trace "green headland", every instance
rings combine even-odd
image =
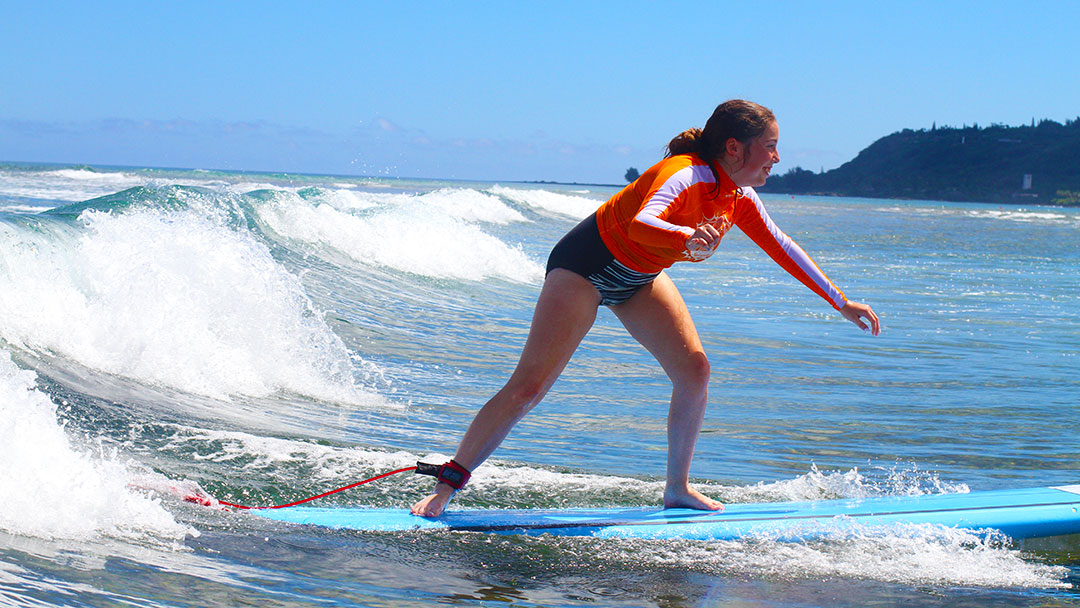
[[[798,167],[769,179],[762,192],[845,196],[1023,204],[1080,205],[1080,122],[1080,118],[1062,124],[1051,120],[1014,127],[994,124],[990,126],[937,127],[919,130],[906,129],[881,138],[862,151],[852,160],[835,169],[818,173]]]

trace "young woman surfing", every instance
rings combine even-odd
[[[751,102],[733,99],[718,106],[703,129],[688,129],[668,143],[668,155],[560,239],[549,256],[546,276],[520,360],[506,384],[479,411],[463,437],[452,460],[439,468],[434,492],[411,507],[414,515],[439,516],[457,489],[463,487],[471,471],[488,458],[508,434],[513,426],[545,396],[594,322],[599,305],[609,306],[632,336],[653,355],[671,380],[673,387],[668,417],[668,456],[664,506],[719,510],[724,506],[689,486],[689,469],[706,408],[710,366],[682,296],[663,270],[680,261],[700,262],[713,254],[725,232],[735,224],[789,273],[828,302],[853,324],[876,335],[880,332],[879,319],[869,306],[847,300],[797,244],[775,226],[752,187],[763,185],[777,161],[778,124],[771,110]]]

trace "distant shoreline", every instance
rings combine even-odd
[[[525,180],[523,181],[515,181],[509,183],[517,183],[541,185],[554,185],[577,186],[605,187],[618,188],[620,189],[626,186],[626,184],[619,185],[613,184],[589,183],[552,181],[546,180]]]

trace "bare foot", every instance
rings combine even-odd
[[[707,497],[687,486],[682,488],[666,488],[664,494],[664,508],[685,508],[702,510],[721,511],[724,509],[724,505],[720,502]]]
[[[412,514],[425,517],[437,517],[442,514],[446,506],[455,493],[454,489],[445,483],[438,483],[434,493],[414,504],[411,509]]]

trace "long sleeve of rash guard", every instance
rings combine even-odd
[[[694,227],[675,224],[667,220],[673,209],[679,208],[685,200],[694,200],[697,191],[712,187],[714,182],[707,165],[688,165],[667,177],[648,197],[628,228],[629,237],[640,243],[655,245],[678,251],[682,249],[686,240],[694,234]]]
[[[777,263],[800,282],[827,301],[838,310],[846,304],[847,300],[843,293],[832,283],[802,248],[776,226],[770,217],[757,193],[751,188],[746,187],[737,203],[733,220],[736,225]]]

